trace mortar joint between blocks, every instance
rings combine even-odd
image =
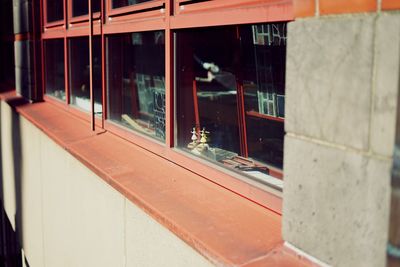
[[[368,152],[372,154],[373,153],[372,148],[372,142],[371,144],[372,139],[371,137],[373,129],[372,122],[373,115],[374,111],[374,101],[376,94],[376,75],[377,70],[376,66],[377,60],[376,61],[377,47],[377,22],[378,16],[373,17],[373,29],[372,38],[373,36],[372,45],[372,65],[371,86],[370,106],[369,115],[369,127],[367,135]]]
[[[352,153],[356,153],[367,157],[385,161],[392,161],[392,156],[386,156],[374,153],[372,151],[368,150],[364,150],[351,147],[318,139],[316,138],[294,133],[286,133],[286,136],[299,139],[300,140],[309,142],[327,147],[336,149]]]

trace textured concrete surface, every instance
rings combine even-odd
[[[285,178],[283,214],[283,231],[284,239],[317,258],[334,266],[385,266],[385,248],[387,238],[388,222],[390,168],[391,164],[389,160],[380,160],[359,154],[314,143],[287,136],[285,140]]]
[[[33,73],[32,69],[23,67],[17,67],[16,65],[15,70],[15,86],[17,93],[26,97],[29,99],[31,94],[32,93],[30,93],[33,87]]]
[[[14,33],[16,34],[29,32],[32,28],[31,19],[32,5],[31,1],[25,0],[13,0],[13,15]]]
[[[22,41],[15,41],[14,44],[15,65],[17,67],[26,68],[30,68],[31,64],[31,56],[33,53],[32,45],[32,41],[24,40]]]
[[[383,13],[377,20],[375,46],[376,44],[375,55],[375,73],[373,106],[371,132],[371,150],[375,153],[390,157],[392,156],[393,152],[395,136],[396,115],[397,101],[397,96],[399,88],[400,58],[400,13],[387,14]]]
[[[26,41],[15,41],[14,44],[15,66],[15,83],[16,91],[21,95],[25,96],[29,99],[34,86],[33,68],[33,64],[31,55],[33,54],[33,45],[32,41],[24,40]]]
[[[31,56],[29,56],[33,54],[33,50],[32,41],[25,40],[23,41],[15,41],[14,44],[15,70],[15,85],[16,89],[19,94],[24,96],[29,99],[31,99],[31,92],[34,86],[33,69],[33,64]],[[13,18],[14,34],[21,34],[32,33],[32,0],[13,0]]]
[[[397,98],[399,83],[400,39],[400,14],[382,14],[376,15],[341,16],[307,19],[290,23],[288,29],[286,117],[285,126],[288,133],[285,138],[284,163],[285,182],[283,196],[283,234],[285,240],[315,257],[334,266],[385,266],[388,223],[391,160],[393,151]]]
[[[177,267],[196,266],[213,266],[212,264],[173,234],[165,229],[139,208],[127,201],[126,206],[126,266],[173,266]]]
[[[286,81],[286,110],[285,127],[286,131],[360,149],[368,149],[368,134],[370,123],[370,109],[371,87],[373,57],[371,52],[373,48],[373,28],[374,16],[358,16],[351,18],[336,18],[303,20],[289,23],[288,28],[288,35]]]

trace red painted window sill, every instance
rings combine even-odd
[[[108,132],[100,130],[94,132],[90,131],[89,123],[47,102],[31,104],[25,103],[12,92],[0,94],[1,100],[9,104],[20,114],[27,119],[109,184],[196,250],[215,264],[225,266],[309,266],[313,264],[283,245],[281,234],[281,216],[217,185],[177,165]]]

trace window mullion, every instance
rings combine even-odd
[[[167,147],[174,147],[174,131],[173,127],[174,123],[173,98],[173,64],[173,38],[170,26],[170,19],[173,5],[170,0],[167,0],[165,3],[166,12],[165,13],[166,18],[165,29],[165,104],[166,102],[165,110],[166,108],[165,117],[165,125],[166,137],[165,141]]]

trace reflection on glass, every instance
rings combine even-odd
[[[165,140],[165,58],[164,31],[153,31],[149,32],[122,34],[109,36],[107,39],[107,71],[108,89],[109,119],[125,126],[161,140]]]
[[[152,1],[154,0],[112,0],[112,8],[118,8],[127,6],[132,5],[138,4],[146,2]]]
[[[63,20],[63,0],[48,0],[46,1],[47,9],[47,22],[52,22],[56,21]]]
[[[88,13],[88,1],[86,0],[73,0],[72,3],[72,16],[74,17],[78,16],[87,15]],[[99,12],[100,10],[100,0],[93,0],[92,3],[93,7],[93,12]]]
[[[64,101],[65,101],[65,91],[64,68],[64,39],[52,39],[50,40],[45,40],[45,74],[46,94],[53,96]]]
[[[89,112],[91,111],[90,100],[90,79],[89,50],[89,37],[80,37],[78,38],[73,38],[69,40],[70,74],[70,101],[72,105]],[[102,112],[101,66],[101,41],[99,36],[93,36],[93,89],[95,106],[94,109],[96,114],[101,114]]]
[[[253,158],[260,161],[269,163],[271,165],[282,169],[283,161],[283,140],[284,130],[283,119],[284,115],[285,87],[286,24],[282,23],[277,24],[262,24],[252,26],[251,31],[252,34],[242,35],[243,50],[247,53],[248,57],[244,57],[243,64],[244,68],[243,75],[243,82],[247,132],[248,155]]]
[[[178,130],[177,137],[178,146],[204,158],[218,162],[223,165],[243,172],[266,182],[278,185],[282,182],[270,176],[280,177],[283,161],[283,143],[284,129],[283,125],[284,109],[286,30],[286,23],[232,26],[198,29],[182,30],[177,33],[177,126]]]

